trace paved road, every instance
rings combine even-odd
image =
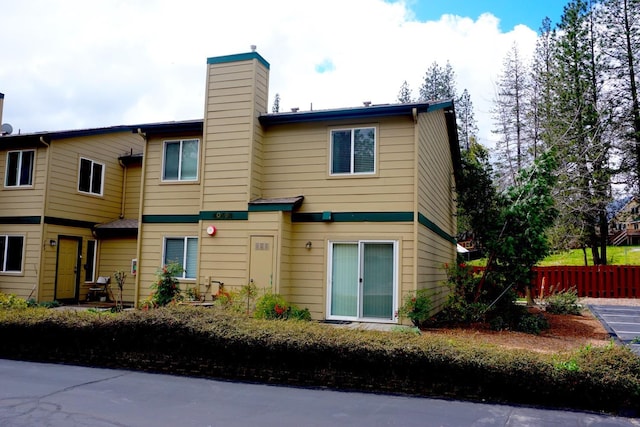
[[[640,340],[640,306],[589,305],[588,307],[591,311],[601,322],[609,334],[625,345],[629,345],[634,352],[640,356],[640,343],[634,343],[634,340]]]
[[[174,426],[279,426],[512,426],[640,426],[640,420],[587,413],[420,398],[283,387],[229,382],[126,371],[13,361],[0,359],[0,426],[8,427],[25,426],[71,427]]]

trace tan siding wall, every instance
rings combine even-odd
[[[238,62],[218,64],[209,64],[208,69],[207,94],[205,121],[204,179],[206,183],[203,193],[202,210],[246,210],[248,201],[260,196],[262,183],[262,131],[257,120],[259,115],[267,111],[268,70],[256,60]]]
[[[121,209],[123,171],[118,161],[118,157],[131,151],[138,152],[142,151],[143,141],[139,136],[127,132],[56,140],[51,143],[50,176],[48,199],[46,215],[55,217],[98,222],[105,222],[119,218]],[[81,157],[89,159],[104,165],[104,185],[103,196],[94,196],[78,192],[78,183],[79,163]]]
[[[189,139],[196,138],[200,139],[200,153],[202,157],[202,137],[198,135],[184,135],[170,138],[149,138],[145,154],[145,167],[143,203],[143,215],[158,214],[195,214],[199,213],[202,176],[203,171],[199,170],[199,181],[193,182],[162,182],[162,169],[164,141],[169,140]]]
[[[290,243],[290,280],[288,300],[302,308],[308,307],[314,319],[326,319],[327,287],[328,241],[345,241],[363,239],[392,240],[398,241],[399,257],[398,276],[399,290],[399,296],[415,288],[414,265],[414,236],[412,223],[343,223],[293,223],[292,228],[292,237]],[[304,247],[307,241],[312,241],[312,249],[308,250]]]
[[[141,176],[142,168],[139,166],[128,166],[126,172],[127,174],[125,190],[126,194],[125,196],[124,217],[134,219],[138,218],[139,214],[141,183]]]
[[[98,265],[96,269],[96,278],[99,276],[111,276],[111,288],[115,297],[118,298],[118,293],[119,289],[113,272],[123,270],[126,274],[125,282],[123,292],[123,301],[128,302],[135,302],[135,277],[131,275],[131,260],[136,257],[137,242],[136,238],[125,238],[121,239],[115,239],[101,240],[99,246],[99,258]]]
[[[7,151],[0,151],[0,216],[30,216],[43,215],[44,209],[44,198],[46,183],[46,170],[47,148],[41,147],[36,150],[34,169],[33,187],[27,188],[17,188],[5,187],[7,159]]]
[[[419,115],[418,125],[419,133],[418,158],[418,210],[429,219],[450,235],[454,237],[456,233],[454,180],[451,156],[443,110]],[[424,226],[418,225],[419,234],[417,280],[419,289],[433,289],[434,310],[439,310],[446,301],[448,289],[444,283],[446,279],[444,265],[454,263],[456,258],[455,244],[444,239]]]
[[[0,273],[0,292],[7,294],[14,294],[21,298],[27,298],[33,292],[32,297],[37,299],[37,290],[33,288],[38,284],[40,267],[40,259],[41,251],[54,251],[56,248],[45,247],[41,246],[41,225],[10,225],[2,224],[0,227],[0,235],[24,235],[23,265],[21,273]]]
[[[201,236],[198,224],[142,224],[140,236],[141,240],[140,256],[138,260],[138,282],[139,290],[138,301],[147,298],[152,291],[150,287],[155,280],[155,274],[162,265],[163,247],[164,237]],[[181,289],[194,286],[198,280],[181,280]]]
[[[305,195],[305,200],[301,208],[301,212],[317,212],[326,210],[350,212],[365,211],[413,211],[414,132],[412,118],[390,118],[374,123],[333,123],[329,125],[325,123],[282,126],[277,126],[267,129],[265,137],[263,198]],[[377,127],[378,159],[376,177],[329,177],[330,129],[373,125]]]

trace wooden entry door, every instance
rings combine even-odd
[[[251,236],[250,247],[250,282],[254,283],[259,290],[270,290],[276,292],[274,280],[274,236]]]
[[[77,300],[78,273],[80,246],[80,239],[76,238],[63,237],[59,237],[58,242],[56,282],[55,300]]]

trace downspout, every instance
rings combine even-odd
[[[122,160],[119,159],[118,161],[123,170],[123,178],[121,196],[121,211],[119,217],[122,220],[125,216],[125,205],[126,195],[127,173],[127,168],[122,161]]]
[[[42,298],[43,277],[41,273],[44,271],[44,267],[46,262],[45,258],[44,250],[46,250],[47,245],[45,245],[45,224],[44,219],[47,213],[48,199],[48,191],[50,179],[49,180],[50,166],[50,150],[51,152],[50,143],[46,142],[43,136],[40,136],[39,141],[45,146],[47,151],[45,164],[46,168],[45,173],[44,192],[43,190],[42,216],[40,228],[42,243],[42,247],[45,248],[40,255],[40,266],[39,271],[36,272],[37,276],[37,284],[36,299],[39,303]],[[34,180],[36,176],[34,172]]]
[[[142,237],[142,226],[143,228],[142,218],[144,199],[146,167],[146,160],[147,156],[146,153],[148,142],[147,135],[143,132],[141,128],[137,128],[137,133],[144,141],[144,146],[143,151],[140,189],[138,218],[138,229],[137,242],[136,257],[138,261],[137,268],[137,273],[134,280],[134,307],[138,308],[138,302],[140,298],[140,291],[139,287],[142,261],[141,257]]]

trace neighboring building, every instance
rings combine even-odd
[[[98,241],[94,229],[94,225],[124,218],[132,219],[133,228],[126,239],[117,239],[114,257],[135,258],[138,212],[140,163],[130,162],[131,153],[141,153],[144,147],[143,141],[126,125],[107,128],[4,136],[0,138],[0,175],[3,179],[0,195],[0,291],[43,301],[59,300],[65,302],[74,302],[86,294],[99,275],[110,276],[121,260],[107,258],[109,243],[103,242],[102,257],[98,258]]]
[[[621,209],[617,211],[613,217],[609,222],[609,240],[611,244],[616,246],[625,245],[640,245],[640,202],[637,197],[632,197]]]
[[[288,301],[309,309],[315,319],[397,322],[396,313],[404,293],[423,288],[433,289],[436,309],[446,300],[444,264],[456,262],[455,177],[459,169],[459,153],[453,102],[368,106],[357,108],[267,114],[269,64],[256,52],[243,54],[208,58],[205,120],[140,125],[119,131],[115,128],[77,138],[80,145],[68,144],[68,133],[51,134],[42,142],[37,135],[0,138],[0,156],[5,157],[11,143],[36,148],[36,186],[42,195],[32,198],[29,230],[19,207],[1,211],[10,199],[17,204],[28,194],[4,187],[0,195],[0,234],[28,240],[21,260],[14,258],[16,272],[0,274],[0,291],[27,295],[35,283],[39,300],[59,298],[55,266],[63,241],[73,237],[87,260],[87,246],[96,237],[96,275],[112,275],[114,270],[128,270],[134,259],[138,274],[127,278],[124,300],[134,302],[147,298],[158,267],[175,260],[186,268],[180,279],[182,289],[196,287],[210,299],[219,282],[232,289],[253,282],[260,289],[281,293]],[[66,167],[77,173],[81,156],[104,166],[104,185],[114,190],[97,195],[87,194],[74,187],[84,180],[68,177],[58,191],[48,158],[64,146],[70,147]],[[66,211],[52,211],[53,198],[90,198],[92,204],[61,202]],[[74,299],[82,299],[86,293],[77,285]],[[60,242],[56,248],[47,246],[50,239]],[[100,156],[89,146],[103,149]]]

